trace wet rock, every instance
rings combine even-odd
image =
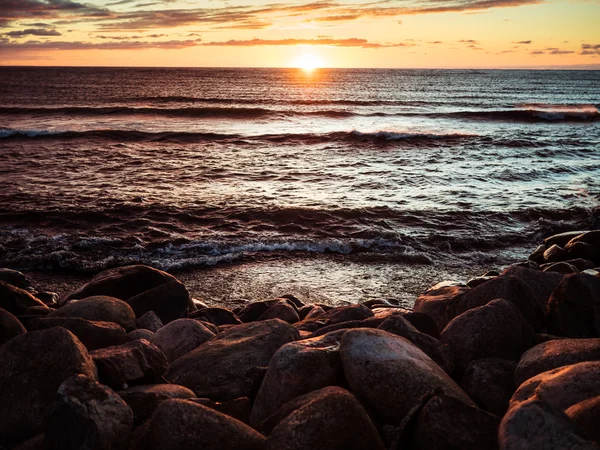
[[[592,269],[596,266],[595,265],[592,261],[582,258],[578,258],[574,259],[567,260],[564,262],[573,266],[580,271],[583,271],[588,269]]]
[[[507,411],[510,399],[516,389],[514,378],[514,374],[517,364],[516,362],[499,358],[485,358],[472,361],[467,367],[461,379],[460,385],[473,401],[485,410],[501,418]]]
[[[200,449],[223,450],[260,450],[264,448],[265,438],[250,427],[237,420],[215,410],[188,400],[173,399],[162,402],[158,407],[148,425],[147,431],[143,439],[145,446],[137,449],[160,450],[193,450]]]
[[[343,375],[339,351],[341,333],[334,333],[328,335],[289,343],[283,346],[273,355],[253,405],[250,422],[257,430],[265,419],[274,413],[283,405],[294,398],[304,394],[328,386],[343,383]]]
[[[340,351],[345,376],[352,390],[362,402],[375,412],[385,423],[397,425],[417,402],[423,396],[436,389],[445,394],[456,397],[468,404],[472,404],[471,400],[441,368],[422,351],[412,343],[406,339],[381,330],[363,329],[347,330],[342,337]]]
[[[528,259],[535,262],[539,264],[544,262],[544,253],[546,249],[546,245],[540,245],[529,255]]]
[[[26,332],[26,329],[18,319],[7,311],[1,308],[0,309],[0,346],[1,346],[12,338],[17,336]]]
[[[51,449],[62,449],[127,450],[133,423],[133,414],[129,406],[112,390],[83,375],[77,375],[66,380],[62,383],[57,392],[45,437],[45,447]]]
[[[565,275],[572,274],[576,274],[580,273],[578,269],[570,264],[565,262],[559,262],[555,263],[550,263],[546,265],[543,265],[542,270],[546,273],[557,273]]]
[[[94,378],[96,374],[96,368],[82,343],[70,332],[63,328],[55,327],[51,329],[26,333],[15,337],[0,347],[0,359],[2,366],[0,373],[0,442],[10,442],[42,432],[46,427],[48,418],[57,390],[64,380],[74,375],[81,374]]]
[[[359,450],[384,450],[385,448],[374,426],[366,412],[352,394],[341,388],[330,387],[314,393],[313,399],[290,414],[277,425],[268,439],[265,449],[270,450],[346,449]]]
[[[113,322],[119,325],[128,331],[135,328],[136,317],[134,312],[128,304],[114,297],[99,296],[85,298],[80,300],[73,300],[50,314],[50,317],[77,317],[88,320],[93,321]]]
[[[566,415],[575,425],[578,431],[581,436],[600,445],[600,427],[598,427],[600,416],[600,396],[598,396],[584,401],[572,406],[565,411]]]
[[[164,325],[158,316],[152,311],[148,311],[140,317],[136,319],[136,329],[145,329],[150,331],[154,333],[164,326]]]
[[[164,325],[176,319],[188,317],[188,309],[191,302],[188,291],[182,283],[175,279],[173,279],[165,283],[147,290],[132,297],[125,301],[130,305],[138,318],[152,310],[160,319]]]
[[[600,339],[571,339],[551,340],[533,347],[523,354],[516,369],[515,376],[515,381],[518,386],[527,380],[541,373],[563,366],[571,365],[579,362],[590,361],[600,361]]]
[[[501,450],[516,450],[533,449],[556,450],[572,449],[583,450],[598,450],[598,446],[584,439],[577,434],[571,421],[561,411],[555,411],[548,405],[541,400],[531,399],[511,408],[502,419],[498,434],[499,446]]]
[[[224,402],[218,402],[205,398],[190,399],[194,402],[205,406],[220,412],[236,419],[248,425],[251,408],[250,400],[246,397],[242,397]]]
[[[412,445],[410,448],[417,450],[445,450],[450,449],[473,450],[498,449],[497,436],[500,419],[493,415],[471,406],[465,404],[455,398],[444,395],[436,395],[430,399],[421,411],[416,422]]]
[[[31,287],[31,283],[24,274],[18,271],[6,268],[0,268],[0,281],[4,282],[21,289],[27,289]]]
[[[449,346],[455,356],[455,362],[458,373],[462,373],[469,363],[474,360],[489,357],[497,357],[510,360],[517,360],[529,346],[533,333],[531,326],[527,323],[514,304],[502,299],[492,301],[486,305],[471,309],[451,321],[441,334],[441,342]]]
[[[145,339],[141,339],[120,345],[97,350],[90,353],[98,369],[99,378],[101,382],[117,389],[121,388],[125,385],[155,383],[160,381],[162,375],[168,370],[168,362],[162,351],[156,346]]]
[[[129,387],[128,389],[119,391],[118,394],[129,406],[133,412],[134,426],[139,426],[151,417],[154,412],[163,401],[171,399],[189,399],[196,398],[195,394],[189,389],[182,386],[171,384],[156,384],[152,385],[141,385]]]
[[[547,324],[549,333],[574,338],[600,337],[600,278],[585,274],[574,274],[565,276],[550,298],[547,313]]]
[[[570,231],[551,236],[544,239],[544,243],[547,248],[551,247],[553,245],[557,245],[561,247],[565,247],[572,239],[583,234],[588,231]]]
[[[531,289],[535,298],[545,312],[548,301],[551,295],[563,279],[563,275],[557,273],[547,272],[516,266],[510,266],[501,274],[504,276],[512,276],[516,277],[527,284]]]
[[[565,250],[569,251],[571,249],[578,243],[585,243],[591,245],[598,252],[600,252],[600,230],[596,230],[594,231],[588,231],[581,234],[577,236],[572,238],[565,246]]]
[[[169,323],[157,331],[150,340],[162,350],[170,362],[174,361],[178,358],[188,353],[216,335],[200,322],[192,319],[179,319]]]
[[[544,262],[558,262],[563,260],[567,258],[567,251],[558,245],[554,244],[548,248],[544,251]]]
[[[255,368],[266,368],[275,352],[286,343],[299,339],[298,331],[290,325],[277,319],[267,321],[254,322],[237,326],[216,336],[191,352],[177,359],[172,365],[165,377],[172,383],[183,385],[193,390],[198,397],[205,397],[218,401],[225,401],[240,397],[253,397],[265,372]]]
[[[242,323],[236,315],[230,311],[223,308],[214,307],[196,311],[190,315],[190,319],[191,318],[211,323],[217,326],[226,325],[237,325]]]
[[[580,258],[582,259],[591,261],[597,264],[600,263],[600,250],[592,245],[588,243],[582,242],[576,242],[568,248],[567,252],[570,259],[576,259]]]
[[[456,315],[456,306],[462,296],[471,289],[465,286],[458,286],[436,285],[430,289],[424,294],[420,295],[417,299],[414,306],[414,311],[424,313],[431,317],[441,331]]]
[[[12,314],[18,316],[26,313],[28,308],[35,307],[39,307],[48,310],[45,304],[33,296],[29,292],[2,281],[0,281],[0,307]]]
[[[258,320],[279,319],[291,324],[298,322],[300,319],[298,315],[297,310],[286,300],[280,301],[274,305],[262,314]]]
[[[454,367],[454,358],[449,349],[445,347],[440,341],[426,334],[420,332],[410,323],[403,317],[399,315],[394,315],[385,320],[378,328],[396,335],[406,338],[418,347],[425,353],[445,371],[451,375]]]
[[[485,282],[489,281],[494,278],[496,277],[494,276],[483,276],[479,277],[473,278],[467,281],[466,285],[471,288],[473,288],[485,283]]]
[[[32,331],[47,329],[58,326],[65,328],[74,334],[89,351],[121,344],[127,340],[127,335],[122,326],[112,322],[92,321],[76,317],[40,317],[30,319],[25,322],[28,329]]]

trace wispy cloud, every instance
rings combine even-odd
[[[581,46],[581,50],[580,54],[583,55],[600,55],[600,44],[582,44]]]
[[[179,49],[197,46],[199,42],[195,40],[173,40],[169,41],[130,41],[104,42],[98,43],[77,41],[67,42],[39,41],[30,41],[19,43],[8,43],[6,42],[0,43],[0,49],[9,50],[38,50],[42,49],[55,50],[89,50],[93,49],[110,50],[130,50],[153,49]]]
[[[208,46],[285,46],[308,45],[326,46],[347,47],[374,48],[400,47],[409,46],[409,44],[401,43],[387,43],[383,44],[370,42],[365,39],[356,38],[340,39],[325,38],[315,39],[296,39],[290,38],[288,39],[262,39],[240,40],[217,41],[204,43],[201,45]]]
[[[32,36],[61,36],[61,33],[54,29],[49,29],[40,28],[36,29],[17,30],[4,33],[4,35],[10,37],[14,38],[18,38],[31,35]]]

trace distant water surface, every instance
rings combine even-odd
[[[492,266],[498,267],[524,257],[542,236],[574,228],[597,228],[600,223],[600,71],[335,70],[240,69],[0,68],[0,265],[27,270],[91,273],[117,265],[140,262],[180,273],[194,285],[195,294],[216,301],[290,293],[337,302],[386,297],[410,302],[419,291],[442,278],[464,278]]]

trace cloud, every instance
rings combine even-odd
[[[221,41],[209,42],[201,44],[205,46],[284,46],[307,45],[321,45],[341,47],[379,48],[400,47],[409,46],[408,44],[400,43],[388,43],[384,44],[372,43],[364,39],[357,38],[339,39],[326,38],[314,39],[299,39],[290,38],[286,39],[262,39]]]
[[[600,55],[600,44],[585,44],[585,43],[581,45],[581,50],[580,54],[583,55]]]
[[[17,19],[40,18],[57,18],[62,16],[63,14],[74,15],[81,17],[105,17],[110,15],[109,9],[99,8],[92,5],[74,2],[70,0],[0,0],[0,24],[6,24]]]
[[[38,50],[42,49],[53,50],[131,50],[154,49],[179,49],[197,46],[199,42],[195,40],[173,40],[169,41],[157,41],[153,42],[147,41],[130,41],[108,42],[97,43],[76,41],[70,42],[36,41],[29,41],[21,43],[16,43],[12,42],[8,43],[0,43],[0,50]]]
[[[30,35],[35,36],[61,36],[61,33],[54,29],[48,29],[41,28],[37,29],[33,29],[17,30],[4,33],[4,35],[10,37],[14,38],[18,38]]]
[[[468,40],[459,40],[458,42],[462,43],[475,44],[479,44],[479,41],[470,39]]]
[[[527,45],[531,44],[534,41],[530,40],[525,40],[523,41],[513,41],[514,44]]]
[[[566,50],[554,47],[547,47],[547,48],[535,50],[535,51],[530,52],[530,54],[535,55],[546,54],[555,55],[559,55],[572,54],[576,52],[570,50]]]

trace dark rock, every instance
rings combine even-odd
[[[300,320],[296,309],[292,306],[288,300],[284,300],[278,302],[261,315],[258,320],[280,319],[288,323],[294,324]]]
[[[31,287],[31,283],[24,274],[18,271],[6,268],[0,268],[0,281],[10,284],[18,288],[22,289],[26,289]]]
[[[561,337],[548,334],[544,333],[534,333],[531,344],[532,347],[541,343],[553,340],[567,339],[565,337]]]
[[[140,317],[136,319],[136,329],[145,329],[150,331],[154,333],[164,326],[164,325],[158,316],[152,311],[148,311]]]
[[[585,274],[565,276],[550,298],[548,305],[547,316],[548,331],[553,334],[575,338],[600,337],[600,278]]]
[[[576,242],[567,249],[568,258],[572,259],[576,259],[580,258],[582,259],[591,261],[597,264],[600,262],[600,250],[592,245],[588,243],[582,242]]]
[[[318,319],[323,319],[328,321],[328,324],[332,324],[354,320],[362,320],[373,316],[373,312],[365,306],[360,304],[338,307],[329,310],[320,315]]]
[[[441,334],[441,342],[449,346],[455,356],[456,371],[461,374],[472,360],[490,357],[497,357],[510,360],[517,360],[529,346],[533,333],[531,326],[527,323],[515,305],[503,299],[492,301],[486,305],[469,310],[451,321]]]
[[[133,413],[129,406],[112,390],[83,375],[78,375],[65,380],[59,387],[53,407],[45,437],[45,447],[51,449],[62,449],[127,450],[133,423]]]
[[[29,330],[41,330],[59,326],[68,330],[74,334],[85,346],[89,351],[121,344],[127,340],[127,335],[124,329],[118,324],[111,322],[92,321],[76,317],[39,317],[30,319],[25,322]]]
[[[130,305],[138,318],[152,310],[160,319],[164,325],[176,319],[188,317],[188,308],[191,301],[187,290],[184,285],[175,279],[169,281],[140,293],[126,300],[129,305]]]
[[[514,374],[517,364],[515,361],[511,361],[498,358],[485,358],[472,361],[467,367],[462,377],[460,384],[464,390],[481,408],[501,418],[507,411],[510,399],[516,389],[514,378]]]
[[[305,340],[289,343],[281,347],[273,356],[270,362],[265,376],[255,399],[250,418],[251,425],[258,429],[264,420],[275,412],[286,403],[296,397],[327,386],[343,383],[343,374],[339,352],[341,333],[333,333],[332,334]]]
[[[588,231],[581,234],[577,236],[572,238],[565,246],[565,250],[569,251],[572,248],[579,243],[585,243],[590,245],[594,247],[597,252],[600,252],[600,230],[593,231]]]
[[[189,389],[182,386],[171,384],[156,384],[154,385],[144,385],[132,386],[125,390],[119,391],[118,394],[129,406],[133,412],[134,426],[139,426],[150,418],[161,402],[170,399],[187,399],[196,398],[195,394]]]
[[[345,376],[352,390],[363,403],[373,410],[385,423],[397,425],[418,401],[423,396],[436,389],[443,393],[456,397],[468,404],[472,404],[471,400],[439,366],[417,347],[406,339],[381,330],[363,329],[347,330],[342,337],[340,351]]]
[[[565,411],[566,415],[575,425],[581,436],[594,442],[600,446],[600,428],[598,426],[600,415],[600,396],[598,396],[584,401],[572,406]]]
[[[45,450],[45,443],[44,445],[45,433],[41,433],[27,440],[12,448],[12,450]],[[4,447],[0,447],[0,449],[4,450]]]
[[[49,306],[53,307],[57,305],[60,297],[58,293],[54,292],[42,291],[44,292],[37,292],[33,295],[41,301],[47,306]]]
[[[533,347],[523,354],[516,369],[515,376],[515,381],[518,387],[525,381],[541,373],[560,367],[586,361],[600,361],[600,339],[569,339],[553,340],[537,345]]]
[[[191,352],[177,359],[165,376],[170,382],[188,387],[194,391],[198,397],[206,397],[219,402],[241,397],[253,398],[265,371],[252,370],[258,367],[267,367],[274,353],[284,344],[298,339],[299,335],[296,329],[281,320],[275,319],[267,321],[254,322],[237,326],[216,336]]]
[[[265,449],[270,450],[346,449],[359,450],[384,450],[385,448],[373,424],[365,411],[352,394],[341,388],[330,387],[319,391],[319,395],[290,414],[277,425],[268,439]]]
[[[0,309],[0,346],[1,346],[8,341],[14,337],[26,332],[25,328],[19,320],[7,311],[1,308]]]
[[[513,266],[522,267],[534,270],[540,270],[539,264],[531,260],[527,260],[525,261],[524,261],[513,264]]]
[[[544,252],[544,261],[549,262],[557,262],[562,261],[567,258],[567,251],[558,245],[554,244],[546,249]]]
[[[529,286],[534,295],[535,298],[544,311],[546,310],[548,301],[551,295],[562,280],[564,276],[557,273],[547,272],[516,266],[510,266],[501,274],[504,276],[513,276],[518,278]]]
[[[137,329],[127,333],[126,338],[126,342],[129,342],[141,339],[145,339],[151,342],[154,335],[155,334],[151,331],[146,329]]]
[[[355,320],[337,323],[325,326],[319,328],[311,334],[311,337],[315,337],[322,336],[331,332],[340,330],[356,328],[377,328],[385,320],[382,318],[371,317],[366,319],[360,320]]]
[[[539,264],[544,262],[544,253],[546,249],[546,245],[540,245],[529,255],[528,259],[535,262]]]
[[[155,333],[150,341],[159,347],[164,353],[169,361],[172,362],[178,358],[188,353],[216,335],[201,323],[202,322],[191,319],[179,319],[169,323]]]
[[[33,307],[38,307],[48,309],[45,304],[26,291],[6,282],[0,281],[0,307],[12,314],[18,316],[26,313],[27,309]]]
[[[291,294],[286,294],[282,296],[281,295],[280,299],[286,299],[291,302],[292,305],[298,310],[303,307],[305,306],[305,304],[295,296]]]
[[[467,281],[466,285],[471,288],[474,288],[482,284],[495,278],[495,276],[483,276],[479,277],[473,278]]]
[[[196,311],[189,316],[189,317],[198,320],[200,320],[211,323],[217,326],[226,325],[228,324],[233,325],[237,325],[242,323],[240,319],[236,315],[230,311],[223,308],[214,307]]]
[[[255,321],[271,307],[275,302],[271,301],[262,301],[260,302],[254,302],[247,305],[239,312],[238,317],[243,323],[247,323]]]
[[[306,319],[312,319],[317,318],[323,314],[324,314],[325,310],[321,306],[317,305],[312,305],[312,306],[311,310],[307,313],[303,320]]]
[[[218,402],[205,398],[190,399],[194,402],[205,406],[225,414],[248,425],[251,408],[250,400],[246,397],[242,397],[224,402]]]
[[[473,450],[498,449],[497,436],[500,419],[493,415],[471,406],[465,404],[455,398],[444,395],[437,395],[429,400],[420,413],[416,422],[412,446],[410,448],[417,450],[445,450],[450,449]]]
[[[223,450],[263,450],[265,438],[250,427],[231,417],[212,409],[189,400],[174,399],[162,402],[158,407],[148,425],[147,431],[143,439],[144,449],[153,450],[195,450],[200,449]]]
[[[457,315],[456,310],[456,306],[464,294],[470,290],[470,288],[463,286],[436,285],[430,289],[424,294],[420,295],[417,299],[414,306],[414,311],[424,313],[431,317],[440,331]]]
[[[574,259],[567,260],[564,262],[573,266],[580,271],[583,271],[588,269],[592,269],[596,266],[595,265],[592,261],[582,258],[578,258]]]
[[[168,370],[168,362],[162,351],[156,346],[145,339],[141,339],[117,346],[96,350],[90,353],[97,367],[100,381],[109,386],[119,389],[126,384],[143,384],[160,382],[162,375]]]
[[[549,248],[553,245],[557,245],[563,247],[564,247],[574,238],[583,234],[588,231],[570,231],[551,236],[545,239],[544,238],[544,242],[545,246]]]
[[[81,374],[94,378],[97,371],[85,347],[72,333],[61,327],[56,327],[51,329],[26,333],[15,337],[0,347],[0,359],[2,366],[0,373],[0,442],[8,442],[31,436],[44,431],[57,390],[64,380],[74,375]]]
[[[128,304],[123,301],[116,298],[104,296],[87,297],[80,300],[73,300],[50,314],[50,317],[77,317],[92,321],[114,322],[128,331],[135,328],[135,322],[136,318],[134,312]]]
[[[557,273],[565,275],[572,274],[577,274],[581,272],[577,268],[570,264],[565,262],[558,262],[556,263],[551,263],[546,265],[542,268],[545,273]]]

